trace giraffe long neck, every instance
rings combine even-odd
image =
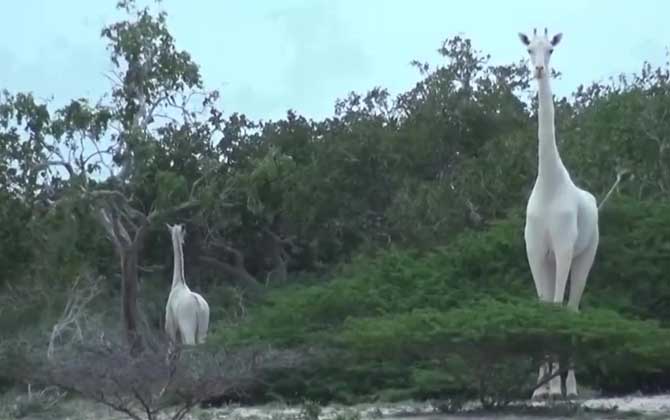
[[[553,98],[548,74],[538,80],[538,100],[539,104],[538,117],[538,181],[553,184],[559,181],[565,172],[556,144],[554,118],[554,109]]]
[[[182,246],[179,239],[176,234],[172,236],[173,248],[174,259],[173,268],[173,277],[171,289],[173,289],[180,284],[185,286],[184,269],[184,264],[183,251]]]

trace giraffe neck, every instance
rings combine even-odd
[[[173,289],[179,285],[185,285],[184,270],[184,264],[183,251],[182,246],[179,239],[176,234],[172,236],[173,248],[174,259],[173,268],[173,277],[171,289]]]
[[[565,173],[565,169],[560,157],[556,144],[554,120],[554,108],[553,99],[548,72],[548,70],[546,75],[538,80],[538,100],[539,104],[538,117],[538,182],[554,185],[561,180]]]

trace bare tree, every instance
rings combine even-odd
[[[291,367],[303,362],[302,358],[296,355],[289,357],[283,352],[261,351],[257,349],[243,349],[236,352],[212,352],[202,347],[178,348],[171,352],[167,345],[158,350],[146,350],[140,355],[130,356],[124,347],[108,343],[103,345],[80,347],[69,355],[55,358],[46,369],[47,383],[103,404],[136,420],[154,420],[161,413],[169,413],[169,418],[176,420],[183,419],[191,409],[202,402],[233,392],[239,392],[248,387],[267,369]]]

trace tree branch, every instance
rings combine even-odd
[[[177,213],[194,208],[200,205],[200,200],[190,200],[175,206],[167,209],[159,210],[152,210],[147,218],[147,223],[150,224],[157,220],[171,215]]]
[[[112,204],[107,208],[101,206],[98,210],[99,218],[109,237],[117,248],[118,253],[122,253],[124,249],[130,247],[133,241],[132,241],[128,232],[121,224],[118,218],[117,211]]]
[[[216,240],[212,240],[211,243],[212,246],[220,248],[229,253],[233,255],[235,267],[246,270],[245,267],[245,258],[244,254],[240,251],[236,249],[224,241],[220,239]]]
[[[50,168],[52,166],[61,166],[65,168],[71,178],[75,178],[75,172],[71,164],[64,160],[49,160],[39,163],[33,167],[33,170],[37,172]]]
[[[616,188],[620,182],[622,178],[628,171],[627,169],[622,169],[618,171],[617,170],[617,174],[616,179],[612,186],[607,193],[601,202],[598,206],[598,210],[600,210],[608,199],[612,193]]]
[[[269,235],[274,241],[280,245],[286,246],[295,247],[295,245],[292,239],[286,238],[282,238],[277,234],[267,227],[263,227],[263,232]]]
[[[80,341],[83,337],[79,325],[79,320],[83,315],[87,305],[97,296],[100,294],[99,279],[93,280],[89,278],[88,284],[81,288],[79,287],[82,276],[77,276],[70,290],[69,297],[60,319],[56,323],[52,329],[47,350],[47,359],[52,360],[55,348],[55,341],[70,325],[74,324],[79,336]]]
[[[248,272],[244,266],[232,265],[209,256],[200,256],[199,259],[203,262],[223,271],[227,273],[232,278],[234,283],[237,283],[245,289],[255,295],[260,295],[262,292],[262,287],[255,278]]]
[[[116,232],[115,223],[110,215],[107,210],[103,208],[98,208],[98,218],[100,221],[108,236],[113,243],[118,253],[124,249],[124,244],[122,244]]]

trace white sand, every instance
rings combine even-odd
[[[384,417],[393,417],[397,420],[411,418],[420,419],[439,414],[434,406],[429,403],[408,402],[395,404],[361,405],[348,407],[342,406],[330,406],[322,408],[320,420],[333,420],[337,415],[358,412],[363,420]],[[595,398],[585,400],[579,403],[586,408],[593,409],[614,410],[619,413],[628,413],[633,412],[646,415],[652,415],[656,416],[666,414],[670,420],[670,394],[666,395],[648,396],[632,396],[617,398]],[[275,405],[257,407],[232,407],[208,410],[216,419],[239,419],[270,420],[297,416],[300,412],[300,408]],[[492,416],[477,418],[484,419],[519,419],[532,417],[506,416]],[[475,409],[480,406],[477,402],[466,404],[465,409]],[[441,414],[437,417],[441,420],[453,417]],[[543,406],[547,403],[535,402],[532,406]],[[518,404],[528,404],[527,400]],[[476,417],[468,417],[469,420],[474,420]],[[535,416],[531,418],[539,418]]]
[[[489,415],[479,414],[466,417],[439,413],[431,403],[406,402],[391,404],[364,404],[353,406],[334,405],[321,408],[319,420],[333,420],[339,415],[351,419],[351,414],[360,413],[360,420],[374,420],[382,418],[397,420],[449,420],[453,419],[482,420],[523,420],[528,419],[561,420],[557,417],[550,417],[503,415]],[[205,419],[248,420],[300,420],[301,407],[277,404],[249,407],[232,406],[208,409],[195,409],[186,419],[197,420]],[[616,398],[596,398],[584,400],[579,404],[590,409],[614,409],[616,413],[634,413],[653,416],[653,419],[670,419],[670,394],[651,396],[632,396]],[[71,412],[77,412],[71,419],[127,420],[127,417],[108,408],[94,403],[79,400],[68,403]],[[479,408],[479,404],[475,402],[465,405],[466,410]],[[605,417],[610,420],[617,417],[609,412]],[[532,406],[542,406],[547,403],[533,402]],[[516,404],[528,405],[528,401],[521,401]],[[595,413],[592,419],[599,419]]]

